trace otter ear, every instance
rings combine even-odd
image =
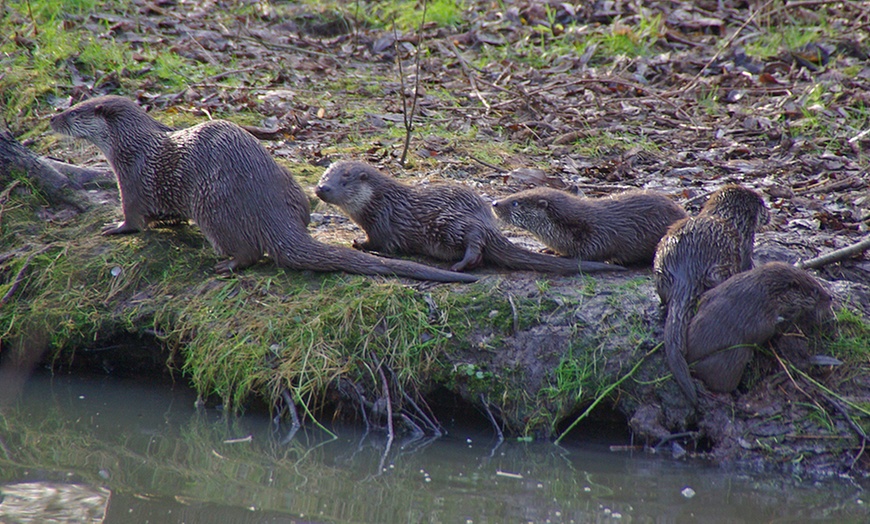
[[[365,171],[361,171],[359,175],[359,180],[364,181],[368,179],[368,173]]]
[[[538,200],[538,207],[544,209],[548,208],[549,203],[548,202],[546,199],[542,199]]]
[[[113,116],[113,112],[111,108],[105,104],[101,103],[94,106],[93,112],[96,116],[100,116],[106,118]]]

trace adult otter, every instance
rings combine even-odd
[[[226,273],[252,265],[267,253],[282,267],[320,271],[343,271],[360,274],[395,275],[435,281],[474,281],[472,277],[405,261],[384,259],[346,248],[322,244],[313,240],[307,232],[310,204],[302,189],[287,170],[278,165],[254,137],[233,123],[218,120],[175,131],[152,118],[134,102],[119,96],[105,96],[82,102],[51,118],[51,127],[59,133],[89,140],[102,150],[116,175],[120,189],[124,219],[119,225],[105,229],[105,235],[140,231],[155,221],[170,218],[194,219],[218,254],[232,258],[216,264],[218,273]]]
[[[686,340],[688,325],[698,299],[703,292],[716,286],[746,267],[751,267],[752,242],[747,242],[747,235],[754,239],[754,230],[768,215],[763,201],[757,192],[735,185],[728,185],[715,192],[704,206],[698,216],[680,220],[672,225],[657,247],[653,270],[656,288],[662,302],[667,308],[664,336],[666,360],[675,380],[692,403],[697,405],[697,395],[686,363]]]
[[[564,274],[625,269],[618,266],[549,256],[525,250],[509,241],[500,231],[490,208],[480,197],[468,189],[457,185],[439,185],[428,187],[414,187],[403,184],[362,162],[338,162],[327,168],[315,190],[316,195],[326,202],[338,206],[367,233],[367,240],[355,242],[355,247],[394,254],[419,254],[446,261],[457,261],[450,270],[459,271],[473,268],[485,261],[508,269],[531,270]]]
[[[701,296],[697,311],[688,328],[686,361],[693,364],[693,374],[702,380],[711,391],[729,392],[735,389],[752,354],[752,347],[762,344],[772,337],[783,323],[795,322],[803,327],[818,322],[830,314],[831,295],[818,281],[805,271],[781,262],[771,262],[752,270],[736,274]]]
[[[629,191],[606,198],[591,199],[578,197],[555,189],[540,187],[516,193],[492,204],[496,214],[504,221],[530,231],[551,249],[562,255],[588,260],[608,261],[618,264],[652,263],[657,245],[671,224],[688,216],[681,207],[663,194],[651,191]]]

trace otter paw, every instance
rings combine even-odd
[[[214,269],[216,273],[220,276],[225,277],[231,276],[233,274],[236,267],[236,263],[235,260],[229,259],[220,262],[215,265]]]

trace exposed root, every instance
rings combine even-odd
[[[504,436],[502,430],[497,421],[490,408],[489,403],[481,392],[480,397],[481,403],[496,433],[498,444],[501,444],[504,440]]]

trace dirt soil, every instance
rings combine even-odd
[[[273,130],[266,145],[285,164],[308,165],[316,173],[338,158],[364,159],[417,184],[444,180],[468,184],[490,199],[541,184],[597,197],[632,188],[656,189],[672,195],[692,213],[703,204],[705,196],[727,182],[759,189],[772,211],[772,223],[757,237],[757,261],[807,259],[862,241],[870,228],[870,66],[867,36],[870,8],[858,2],[599,2],[569,3],[467,1],[460,20],[451,26],[428,22],[421,32],[373,29],[353,19],[353,6],[333,11],[264,3],[254,12],[215,24],[212,17],[220,3],[192,3],[184,16],[160,2],[136,2],[137,20],[98,13],[72,20],[107,38],[143,45],[169,42],[176,53],[204,64],[232,64],[232,69],[171,94],[145,80],[131,96],[158,113],[183,112],[202,120],[216,113],[230,119],[236,110],[263,115],[257,125]],[[638,440],[676,454],[706,450],[717,461],[813,473],[867,472],[870,463],[864,450],[867,417],[847,412],[837,397],[870,404],[870,364],[865,354],[858,370],[826,367],[812,375],[835,387],[837,395],[810,395],[807,382],[782,372],[775,358],[756,359],[753,372],[764,378],[729,395],[704,395],[699,413],[692,413],[673,384],[655,383],[665,367],[657,353],[630,387],[633,394],[614,399],[611,406],[625,415]],[[457,365],[472,362],[480,369],[501,370],[525,367],[519,387],[540,390],[578,329],[626,308],[639,313],[652,334],[660,338],[662,317],[647,269],[635,269],[627,276],[601,276],[601,289],[611,289],[634,279],[633,305],[614,308],[605,295],[587,297],[583,310],[556,307],[546,321],[506,337],[499,349],[451,355]],[[867,318],[870,307],[870,261],[865,253],[824,267],[815,273],[832,289],[838,302]],[[746,46],[782,25],[812,26],[823,22],[831,29],[813,43],[760,58],[747,54]],[[543,293],[535,275],[486,272],[514,297],[540,295],[557,304],[564,297],[586,296],[573,279],[555,278]],[[116,92],[127,70],[93,77],[70,68],[68,95],[43,108],[46,115],[86,97]],[[362,233],[333,208],[321,204],[314,209],[312,233],[322,241],[348,243]],[[399,165],[404,138],[402,93],[410,102],[417,53],[421,49],[417,111],[408,168]],[[105,166],[95,149],[68,144],[50,155],[71,163]],[[644,49],[638,55],[613,53],[607,45],[618,35]],[[541,246],[520,231],[510,230],[513,239],[530,247]],[[814,425],[812,412],[826,402],[821,412],[834,414]],[[640,29],[658,15],[660,24],[651,32]],[[481,329],[475,347],[486,347],[488,333]],[[583,47],[567,44],[595,38],[597,43]],[[637,349],[643,353],[654,348],[655,338]],[[787,340],[774,348],[788,354]],[[468,387],[464,394],[474,401],[477,393]],[[577,412],[560,413],[568,423]],[[39,151],[39,137],[28,144]],[[397,53],[405,77],[397,71]]]

